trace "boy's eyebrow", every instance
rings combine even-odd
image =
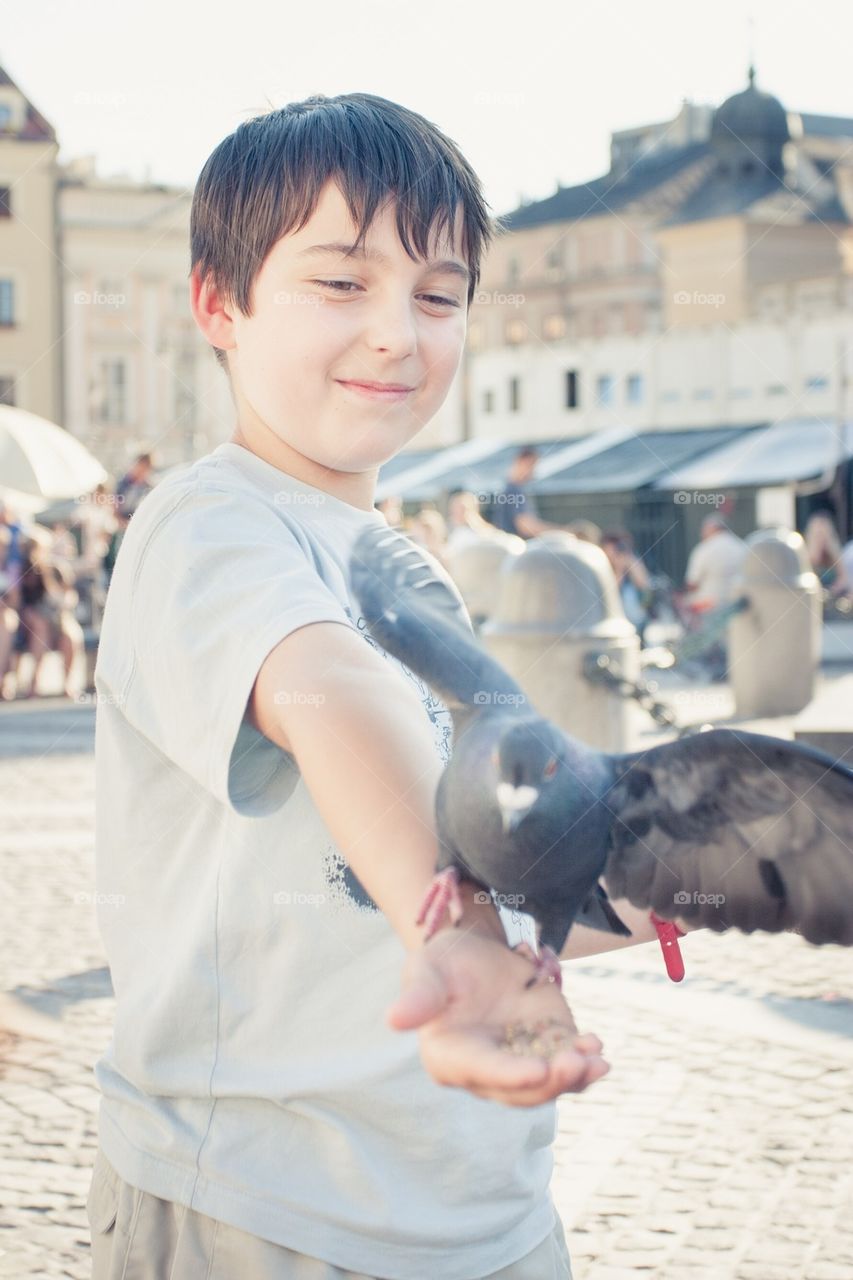
[[[355,249],[356,247],[340,242],[310,246],[296,254],[298,258],[306,257],[316,254],[322,254],[338,256],[349,256],[377,262],[381,264],[387,263],[387,256],[376,250],[368,251],[363,248]],[[455,259],[443,259],[427,263],[427,269],[458,275],[466,281],[470,283],[471,276],[468,268]]]

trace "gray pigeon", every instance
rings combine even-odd
[[[437,875],[419,918],[432,933],[448,909],[457,920],[459,877],[499,894],[514,895],[540,926],[540,947],[536,979],[560,976],[557,957],[575,920],[615,934],[631,935],[608,901],[608,892],[663,920],[683,919],[716,931],[796,931],[811,943],[853,945],[853,771],[815,749],[763,735],[718,728],[634,754],[607,754],[570,737],[530,706],[519,686],[475,640],[457,597],[416,545],[398,530],[370,528],[356,539],[350,566],[352,586],[371,634],[381,646],[427,683],[452,712],[454,750],[437,787],[436,816],[440,850]]]

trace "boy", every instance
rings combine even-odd
[[[563,1280],[571,1274],[563,1234],[548,1193],[557,1094],[585,1088],[608,1070],[595,1036],[578,1036],[565,1000],[554,984],[525,988],[531,961],[509,948],[501,915],[468,890],[461,927],[444,927],[425,947],[413,922],[437,860],[432,800],[450,746],[449,713],[418,680],[371,641],[349,593],[348,556],[359,530],[387,521],[372,505],[377,468],[409,442],[442,404],[460,359],[470,303],[491,228],[477,178],[454,144],[423,118],[379,97],[352,94],[309,99],[244,123],[215,150],[200,176],[193,201],[191,299],[195,319],[229,376],[237,417],[232,437],[188,470],[162,482],[140,505],[121,545],[106,606],[96,673],[97,865],[99,920],[116,992],[115,1035],[95,1070],[101,1091],[100,1144],[88,1203],[96,1278],[365,1280]],[[504,1053],[498,1045],[508,1021],[558,1020],[568,1045],[550,1061]],[[609,938],[580,929],[563,956],[607,948]],[[645,915],[618,903],[638,942],[655,936]]]

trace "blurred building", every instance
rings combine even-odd
[[[61,413],[61,328],[58,263],[59,259],[56,201],[58,143],[53,129],[9,75],[0,67],[0,403],[15,404],[57,422]]]
[[[578,436],[611,427],[656,428],[703,427],[850,412],[848,396],[853,309],[853,119],[788,112],[776,98],[758,88],[751,68],[748,87],[715,109],[685,102],[675,120],[614,133],[609,174],[520,207],[502,219],[504,230],[491,248],[470,319],[467,364],[467,418],[459,421],[459,436],[516,439]]]
[[[166,468],[202,455],[227,438],[233,428],[233,408],[225,376],[195,324],[189,306],[189,220],[192,191],[117,177],[99,177],[90,158],[67,164],[59,178],[59,207],[65,335],[64,424],[114,473],[123,470],[134,453],[153,447],[158,466]]]

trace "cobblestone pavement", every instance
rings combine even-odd
[[[600,1033],[613,1069],[590,1093],[561,1100],[553,1193],[568,1233],[575,1280],[828,1280],[853,1280],[853,955],[840,948],[812,948],[796,937],[697,936],[682,942],[688,977],[679,985],[668,982],[656,943],[566,966],[565,987],[580,1027]],[[0,708],[0,832],[2,955],[0,1029],[0,1277],[88,1277],[89,1271],[85,1200],[96,1143],[97,1096],[91,1069],[109,1038],[112,1000],[91,901],[93,804],[92,707],[44,702]]]

